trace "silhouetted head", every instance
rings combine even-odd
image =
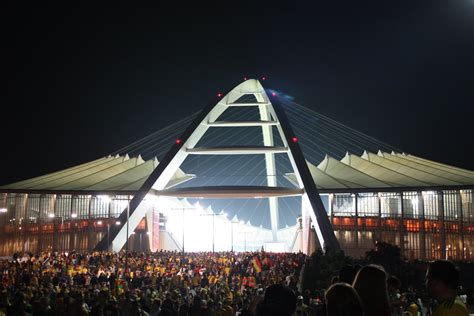
[[[263,300],[259,305],[257,309],[257,315],[261,316],[278,315],[276,316],[292,315],[296,308],[296,296],[294,292],[288,287],[280,284],[270,285],[266,290]]]
[[[362,316],[363,312],[362,303],[359,296],[355,290],[352,286],[346,283],[335,283],[326,291],[325,296],[327,316],[344,316],[346,315]]]

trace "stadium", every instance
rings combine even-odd
[[[411,155],[293,102],[292,98],[279,92],[263,88],[259,81],[250,78],[226,93],[219,93],[214,101],[201,111],[172,124],[105,157],[60,171],[0,187],[0,256],[7,256],[16,252],[118,250],[241,251],[265,249],[269,251],[310,253],[320,247],[325,250],[342,248],[348,256],[360,257],[380,240],[397,245],[407,259],[451,259],[472,261],[474,257],[474,211],[473,206],[474,172]]]

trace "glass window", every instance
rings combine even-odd
[[[463,221],[467,223],[474,223],[474,210],[473,205],[474,195],[474,191],[472,190],[461,190],[460,193],[462,199],[462,203]]]
[[[333,201],[333,215],[336,216],[355,216],[354,201],[354,197],[350,194],[334,194]]]
[[[113,197],[112,201],[111,210],[110,209],[111,214],[110,216],[114,218],[119,217],[122,212],[127,209],[128,203],[128,196],[124,195],[118,195],[114,197]]]
[[[89,211],[90,201],[91,197],[88,195],[79,195],[77,196],[73,196],[72,199],[72,213],[74,213],[77,218],[81,219],[85,219],[89,218]]]
[[[112,200],[111,196],[105,195],[100,195],[96,196],[93,196],[91,200],[91,217],[94,218],[108,218],[109,216],[109,210],[111,206]]]
[[[358,216],[361,217],[371,216],[372,217],[378,217],[379,215],[379,201],[378,194],[374,193],[361,193],[357,195],[358,207]]]
[[[398,218],[401,216],[401,212],[400,197],[398,193],[380,193],[381,213],[381,217],[384,218]]]
[[[439,197],[437,193],[433,191],[423,191],[422,194],[424,203],[425,219],[439,219]]]
[[[421,213],[419,210],[419,200],[418,193],[416,192],[403,192],[403,204],[404,218],[420,218]]]
[[[63,219],[61,220],[69,219],[71,216],[71,209],[72,205],[71,204],[73,199],[71,195],[58,195],[56,201],[55,210],[54,212],[56,217]]]

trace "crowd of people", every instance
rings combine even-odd
[[[96,252],[92,253],[44,253],[40,255],[27,254],[15,255],[12,259],[0,261],[0,315],[126,315],[290,315],[435,315],[468,315],[464,302],[457,296],[459,274],[455,266],[448,261],[437,261],[431,264],[428,271],[426,285],[431,295],[440,303],[436,306],[424,303],[415,297],[411,298],[400,294],[400,281],[394,276],[389,276],[381,266],[373,265],[346,267],[337,272],[327,290],[302,289],[300,277],[308,257],[301,253],[235,252],[218,252],[187,253],[160,251],[153,253]]]

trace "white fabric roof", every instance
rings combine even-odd
[[[402,153],[388,153],[380,151],[376,154],[365,151],[360,157],[349,153],[340,161],[328,156],[317,166],[307,162],[311,173],[318,189],[326,191],[346,189],[358,189],[369,188],[373,189],[438,187],[467,186],[474,186],[474,172]],[[286,174],[288,179],[296,184],[296,178],[294,174]]]
[[[368,152],[364,152],[361,157],[348,153],[340,161],[332,157],[328,156],[317,166],[308,162],[309,169],[318,188],[325,191],[351,189],[374,189],[438,187],[447,186],[474,186],[474,172],[402,153],[388,153],[379,151],[377,154]],[[119,155],[102,158],[60,171],[3,186],[0,189],[12,189],[24,191],[34,190],[45,191],[95,191],[99,192],[116,191],[137,191],[160,162],[155,159],[145,161],[140,157],[117,156]],[[179,169],[170,181],[167,188],[169,188],[193,178]],[[293,182],[297,182],[294,174],[287,174],[287,178]]]
[[[101,158],[88,163],[83,164],[60,171],[26,180],[21,181],[0,187],[0,189],[30,190],[49,191],[111,191],[137,191],[149,176],[159,163],[157,159],[145,161],[139,156],[130,158],[128,155],[122,156],[117,155]],[[193,176],[184,173],[180,168],[172,178],[167,186],[168,188],[193,178]]]

